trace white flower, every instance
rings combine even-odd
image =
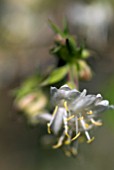
[[[74,154],[78,153],[77,152],[76,148],[79,137],[84,135],[87,139],[87,143],[93,142],[94,138],[94,137],[90,138],[90,130],[94,127],[99,126],[103,125],[102,124],[101,120],[97,120],[99,113],[105,111],[109,109],[114,109],[113,105],[109,106],[109,101],[105,100],[104,101],[102,97],[100,94],[94,95],[87,95],[87,90],[84,89],[81,93],[75,89],[70,89],[66,84],[58,89],[55,87],[51,87],[51,97],[52,103],[55,107],[55,109],[52,116],[50,122],[46,125],[48,125],[48,132],[51,133],[51,132],[58,137],[58,142],[57,144],[53,146],[53,148],[57,148],[61,146],[64,148],[66,153]],[[67,145],[70,146],[70,152],[68,152]]]

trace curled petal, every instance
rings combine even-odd
[[[77,112],[75,113],[82,112],[85,110],[88,110],[91,106],[92,104],[93,106],[94,101],[95,103],[96,97],[93,95],[86,95],[88,96],[80,97],[74,101],[71,105],[71,110]]]
[[[98,103],[96,105],[109,106],[109,101],[107,100],[103,100]]]
[[[71,90],[67,84],[64,85],[59,88],[62,90],[68,91]]]
[[[67,85],[62,86],[60,89],[58,89],[55,87],[51,87],[51,99],[53,104],[56,105],[62,105],[63,100],[69,101],[69,102],[73,100],[79,96],[80,94],[80,92],[75,89],[71,90]]]

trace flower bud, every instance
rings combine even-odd
[[[80,70],[79,71],[79,78],[83,80],[90,80],[92,77],[92,73],[91,68],[87,65],[85,61],[79,61]]]

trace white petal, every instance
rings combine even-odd
[[[88,108],[92,107],[96,99],[96,96],[94,95],[90,95],[84,96],[84,97],[80,95],[80,97],[72,103],[70,107],[72,111],[77,112],[75,113],[79,112],[83,112],[84,110],[88,110]]]
[[[65,90],[71,90],[69,86],[66,84],[62,86],[61,85],[60,89],[65,89],[63,90],[67,89]]]
[[[85,89],[81,92],[81,96],[85,96],[87,92],[87,90]]]
[[[108,106],[109,105],[109,101],[107,100],[103,100],[101,101],[95,105],[99,105]]]
[[[55,87],[51,87],[50,89],[51,95],[55,95],[53,94],[57,93],[58,89]]]
[[[102,98],[101,94],[97,94],[96,97],[98,98]]]

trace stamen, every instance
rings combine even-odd
[[[65,145],[69,145],[71,143],[71,139],[70,138],[64,142]]]
[[[70,138],[70,134],[69,136],[68,132],[65,132],[65,135],[69,138]]]
[[[85,123],[85,127],[88,128],[89,128],[89,124]]]
[[[86,126],[86,122],[85,124],[84,118],[82,119],[80,119],[81,124],[84,130],[85,130],[85,134],[87,138],[87,143],[91,143],[94,139],[94,137],[90,138],[89,132],[85,129],[88,128]]]
[[[58,106],[56,106],[52,115],[55,116],[56,113],[58,109]]]
[[[80,120],[80,121],[84,119],[84,117],[82,116],[77,119]]]
[[[71,141],[74,141],[75,140],[79,137],[81,133],[79,132],[76,136],[71,139]]]
[[[53,149],[56,149],[62,146],[62,144],[59,140],[57,144],[52,146]]]
[[[94,137],[90,138],[90,136],[88,132],[89,131],[85,131],[85,134],[87,138],[87,142],[88,144],[92,142],[95,138]]]
[[[74,118],[76,116],[73,115],[71,116],[67,118],[66,117],[66,121],[68,121]]]
[[[64,106],[67,112],[69,109],[68,108],[67,101],[65,101],[64,104]]]
[[[63,119],[64,122],[65,134],[69,139],[70,137],[69,133],[68,135],[68,130],[67,117],[67,112],[65,112]]]
[[[51,130],[50,125],[51,127],[50,123],[47,123],[47,130],[49,134],[51,134]]]
[[[55,145],[53,145],[53,149],[56,149],[62,146],[63,142],[63,141],[65,137],[64,132],[61,137],[59,139],[57,144]]]
[[[91,109],[89,112],[86,113],[90,115],[94,113],[93,112]]]
[[[96,138],[94,137],[91,138],[91,139],[86,142],[89,144],[92,142],[94,142],[92,141]]]
[[[102,122],[96,121],[92,118],[90,119],[93,124],[97,126],[102,126]]]
[[[51,133],[51,127],[50,129],[52,122],[53,124],[53,121],[57,112],[58,108],[58,106],[56,106],[52,115],[52,118],[50,122],[48,123],[47,124],[47,130],[50,135]]]

